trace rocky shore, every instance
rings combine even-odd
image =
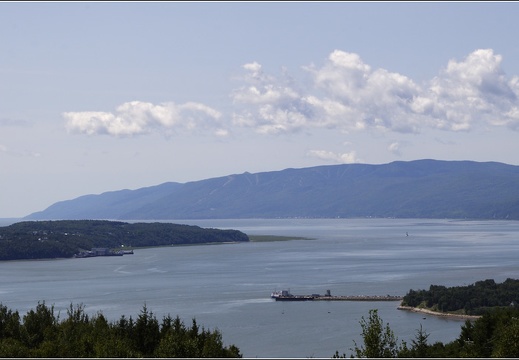
[[[403,306],[401,305],[397,308],[400,310],[410,311],[413,312],[426,314],[436,316],[448,318],[452,319],[467,320],[475,320],[481,317],[482,316],[468,315],[458,314],[439,312],[421,308],[417,308],[408,306]]]

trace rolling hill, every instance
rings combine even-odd
[[[519,219],[519,167],[495,162],[417,160],[408,162],[399,161],[381,165],[351,164],[323,166],[258,173],[245,173],[184,183],[171,182],[134,190],[123,190],[94,195],[87,195],[53,204],[45,210],[28,215],[26,220],[81,219],[153,220],[196,219],[305,217],[330,218],[375,217],[422,218]]]

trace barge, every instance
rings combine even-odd
[[[275,291],[271,293],[271,298],[277,301],[402,301],[404,297],[400,296],[388,295],[383,296],[377,295],[360,295],[338,296],[331,295],[331,291],[327,290],[325,295],[316,294],[306,295],[295,295],[291,294],[289,290],[284,290],[280,291]]]
[[[277,301],[305,301],[314,300],[315,298],[315,294],[313,295],[295,295],[291,294],[289,290],[284,290],[280,291],[275,291],[271,294],[271,298],[275,299]]]

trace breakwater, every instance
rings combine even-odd
[[[316,294],[306,295],[295,295],[291,294],[287,289],[282,291],[277,291],[272,293],[270,297],[278,301],[403,301],[403,296],[385,295],[340,295],[338,296],[332,295],[328,289],[325,295]]]
[[[340,301],[402,301],[404,297],[400,296],[396,296],[388,295],[384,296],[370,295],[356,295],[352,296],[320,296],[315,298],[314,300],[333,301],[335,300]]]

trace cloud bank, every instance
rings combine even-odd
[[[312,150],[308,152],[308,156],[316,157],[323,160],[332,161],[338,163],[356,163],[361,161],[357,156],[356,152],[352,151],[347,153],[336,153],[324,150]]]
[[[146,102],[135,101],[122,104],[113,112],[67,112],[63,114],[69,131],[88,135],[103,134],[115,136],[132,136],[158,131],[171,134],[180,131],[198,131],[209,132],[216,136],[225,136],[239,128],[250,129],[263,135],[309,131],[313,128],[326,128],[348,133],[356,131],[379,131],[405,134],[422,132],[429,128],[447,131],[470,131],[476,127],[505,126],[514,130],[519,130],[519,76],[507,77],[501,67],[502,57],[494,53],[492,49],[478,49],[462,60],[450,60],[445,68],[441,69],[438,75],[426,83],[418,84],[407,76],[382,69],[374,69],[363,61],[358,54],[335,50],[328,56],[320,67],[314,65],[302,67],[311,78],[310,85],[300,86],[285,70],[278,76],[266,74],[259,63],[254,62],[243,65],[241,83],[230,95],[233,106],[232,114],[225,114],[202,103],[192,102],[179,105],[171,102],[156,105]],[[355,160],[355,154],[329,154],[315,152],[314,157]],[[387,149],[395,154],[399,154],[399,147],[395,142]]]
[[[128,136],[144,134],[157,130],[182,131],[182,130],[193,131],[203,129],[212,131],[220,137],[228,132],[220,126],[221,113],[203,104],[193,102],[177,105],[173,102],[156,105],[148,102],[132,101],[123,104],[116,108],[116,112],[66,112],[62,115],[67,121],[67,128],[71,131],[90,135],[99,134],[104,134],[116,136]]]
[[[517,76],[508,79],[501,68],[502,56],[494,54],[492,49],[479,49],[470,54],[462,61],[451,60],[438,76],[421,86],[406,76],[383,69],[373,69],[362,61],[359,55],[336,50],[330,54],[322,67],[309,66],[305,68],[312,77],[314,87],[304,92],[286,85],[284,80],[262,74],[260,65],[255,63],[244,67],[250,74],[245,79],[254,84],[237,90],[233,95],[234,102],[246,105],[246,110],[233,115],[234,125],[254,127],[258,132],[293,132],[305,127],[323,127],[337,129],[346,132],[371,129],[401,133],[418,133],[429,127],[449,131],[468,131],[477,126],[485,125],[504,126],[517,130],[519,126],[519,80]]]

